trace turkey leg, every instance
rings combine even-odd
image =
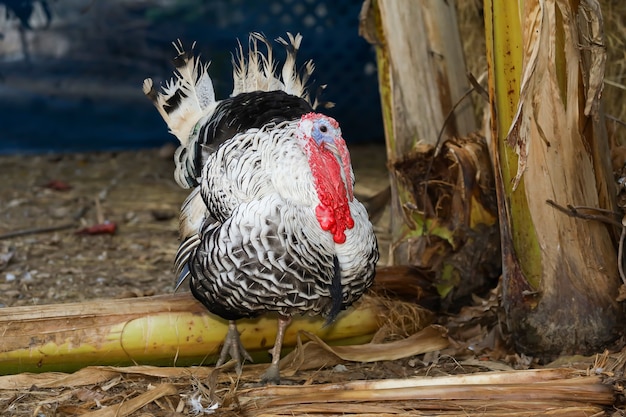
[[[229,356],[237,361],[237,373],[241,372],[244,360],[248,360],[249,362],[253,362],[251,357],[247,351],[246,351],[241,342],[239,333],[236,326],[236,322],[233,320],[229,320],[228,331],[218,360],[216,366],[220,366],[224,364]]]
[[[291,317],[279,315],[278,322],[278,330],[274,346],[270,351],[272,358],[272,362],[261,378],[261,384],[267,384],[280,385],[280,375],[279,364],[283,341],[286,328],[291,322]]]

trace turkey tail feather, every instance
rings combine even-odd
[[[332,279],[330,288],[331,304],[331,308],[326,319],[325,326],[332,324],[342,309],[343,299],[341,276],[341,269],[338,258],[336,255],[333,258],[334,269],[334,273]]]
[[[212,80],[208,74],[209,63],[203,64],[198,57],[191,52],[185,51],[180,40],[173,44],[178,54],[174,60],[175,67],[174,78],[170,79],[162,88],[160,92],[156,90],[150,78],[144,80],[143,91],[152,101],[167,124],[171,133],[177,137],[182,145],[186,146],[195,125],[206,112],[208,108],[216,103]]]
[[[175,285],[174,292],[177,292],[180,287],[183,283],[190,275],[190,271],[189,264],[185,263],[182,267],[178,275],[177,281]]]
[[[174,262],[175,272],[178,278],[176,290],[190,274],[188,265],[188,261],[192,253],[200,243],[199,231],[207,213],[206,205],[202,199],[200,191],[200,187],[196,187],[186,199],[181,208],[179,228],[181,242],[177,251]]]
[[[200,237],[196,234],[184,240],[180,245],[175,257],[175,273],[178,278],[175,287],[175,292],[180,286],[190,275],[189,262],[191,255],[201,242]]]
[[[308,93],[306,89],[306,84],[313,72],[315,67],[312,60],[305,61],[303,71],[299,72],[296,65],[296,57],[302,41],[302,37],[299,33],[294,37],[291,33],[287,33],[289,41],[287,41],[281,37],[276,40],[284,46],[287,52],[287,56],[282,69],[282,76],[285,86],[285,91],[291,94],[300,96],[308,100]]]
[[[284,46],[287,52],[287,57],[281,71],[280,76],[276,74],[277,65],[273,57],[273,52],[270,42],[261,34],[255,32],[250,34],[247,58],[240,43],[239,48],[233,59],[233,69],[234,87],[232,96],[247,92],[280,90],[292,95],[300,97],[310,103],[309,94],[307,88],[307,82],[314,70],[314,63],[310,60],[305,63],[302,71],[298,71],[296,64],[296,58],[302,39],[300,34],[294,35],[287,33],[288,41],[278,37],[277,42]],[[260,43],[264,45],[267,52],[265,56],[259,48]]]

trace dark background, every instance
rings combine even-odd
[[[270,39],[299,31],[304,37],[297,64],[312,58],[316,65],[313,81],[313,92],[319,84],[329,84],[322,98],[336,103],[336,107],[325,112],[339,120],[348,143],[383,142],[383,133],[373,47],[358,35],[358,15],[363,0],[212,0],[108,0],[44,0],[38,1],[0,1],[0,153],[62,152],[96,150],[135,149],[158,146],[173,140],[157,112],[141,91],[143,78],[152,77],[157,84],[172,76],[171,58],[176,54],[170,42],[180,38],[187,47],[194,41],[205,60],[211,60],[210,72],[219,99],[227,97],[232,90],[231,55],[240,39],[245,47],[249,31],[261,31]],[[284,59],[284,50],[276,43],[275,52],[277,58]]]

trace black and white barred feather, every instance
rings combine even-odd
[[[295,137],[297,121],[271,123],[259,129],[252,129],[223,144],[214,154],[209,155],[202,176],[201,194],[215,220],[205,222],[200,234],[203,239],[190,260],[192,292],[215,313],[232,320],[271,311],[287,316],[295,314],[319,314],[331,318],[358,299],[373,281],[378,254],[375,237],[364,206],[356,200],[349,203],[355,226],[346,232],[346,242],[339,245],[334,242],[331,234],[320,229],[313,209],[319,203],[306,157]],[[339,294],[332,294],[335,274],[339,274]]]
[[[171,133],[181,142],[175,153],[175,180],[182,188],[194,188],[182,206],[179,229],[182,242],[175,260],[175,269],[179,279],[177,286],[189,275],[183,273],[189,255],[199,242],[199,230],[204,219],[208,214],[199,192],[200,174],[208,156],[236,134],[252,128],[259,128],[269,123],[293,119],[312,111],[320,104],[330,107],[332,103],[320,103],[317,98],[311,104],[306,84],[314,69],[312,61],[306,61],[303,71],[297,71],[296,58],[303,36],[287,33],[287,40],[280,37],[277,41],[287,50],[287,57],[280,74],[276,75],[277,65],[274,61],[272,48],[268,40],[260,33],[251,33],[249,39],[247,56],[241,45],[233,59],[233,75],[234,85],[231,97],[216,101],[213,84],[208,72],[209,64],[205,64],[191,52],[185,51],[180,41],[173,43],[178,54],[174,60],[175,69],[174,76],[158,92],[155,88],[151,78],[144,80],[143,91],[153,102],[168,126]],[[259,48],[259,43],[266,47],[266,56]]]
[[[179,139],[180,145],[175,154],[175,179],[183,189],[198,186],[200,173],[207,156],[236,133],[255,127],[260,127],[271,121],[277,122],[309,112],[321,104],[332,107],[332,103],[322,103],[316,98],[312,104],[306,84],[314,70],[314,64],[310,60],[305,63],[302,71],[297,71],[296,58],[302,39],[301,35],[287,34],[287,40],[280,38],[276,40],[287,49],[287,57],[280,73],[276,75],[277,65],[273,59],[273,50],[268,40],[260,33],[251,33],[249,40],[248,55],[244,53],[241,43],[233,61],[234,88],[230,97],[220,101],[216,100],[212,82],[208,72],[209,64],[203,64],[191,51],[185,51],[180,41],[174,43],[177,53],[174,63],[176,70],[173,78],[166,83],[158,93],[151,78],[144,80],[143,91],[153,102],[168,125],[170,132]],[[265,114],[258,114],[258,110],[268,104],[273,107]],[[266,56],[259,48],[259,42],[265,46]],[[261,93],[274,93],[272,98]],[[243,114],[244,109],[251,109]]]
[[[315,67],[310,60],[298,71],[295,58],[303,38],[299,35],[277,40],[287,50],[287,57],[279,72],[270,44],[262,35],[254,33],[250,36],[247,56],[241,46],[233,60],[234,89],[231,97],[217,102],[207,65],[176,43],[175,76],[157,93],[150,78],[144,81],[144,91],[152,100],[180,144],[175,154],[175,178],[180,187],[193,189],[181,208],[180,225],[181,242],[175,261],[179,284],[190,276],[192,293],[211,311],[231,320],[270,311],[289,316],[298,313],[321,314],[332,320],[338,312],[358,299],[373,281],[378,254],[375,237],[365,209],[356,199],[349,203],[355,226],[345,231],[346,242],[338,245],[331,234],[321,229],[314,208],[320,203],[306,156],[295,135],[298,121],[321,104],[316,98],[312,103],[306,84]],[[265,54],[258,48],[263,45]]]

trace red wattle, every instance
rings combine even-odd
[[[316,216],[320,225],[323,230],[328,231],[332,231],[332,229],[336,227],[336,222],[333,216],[332,210],[320,204],[316,208]]]
[[[317,147],[311,139],[307,145],[307,151],[309,158],[309,164],[315,181],[316,189],[320,203],[316,208],[316,216],[321,228],[331,233],[335,243],[344,243],[346,239],[345,230],[350,229],[355,225],[350,212],[348,196],[352,197],[351,188],[346,185],[342,178],[342,173],[349,172],[349,168],[342,167],[334,154],[323,146]],[[349,183],[350,178],[346,178]]]

